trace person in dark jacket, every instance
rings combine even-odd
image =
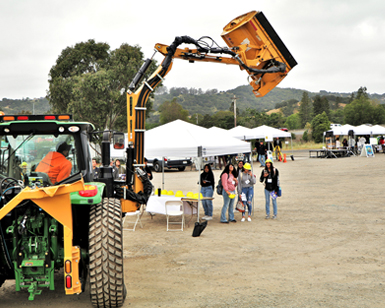
[[[200,176],[201,192],[203,197],[213,197],[214,187],[215,182],[213,173],[210,164],[206,164],[204,167],[204,172],[202,172]],[[205,216],[201,219],[208,220],[212,220],[213,212],[213,205],[212,200],[202,200],[202,204],[205,214]]]
[[[260,167],[265,167],[265,162],[266,148],[262,140],[260,143],[260,145],[258,149],[258,154],[260,165],[261,163]]]
[[[272,219],[277,219],[277,202],[276,198],[271,196],[271,193],[274,192],[277,194],[279,189],[279,173],[277,169],[273,167],[272,159],[266,159],[266,167],[262,170],[260,178],[260,182],[265,182],[265,188],[264,190],[265,194],[265,201],[266,219],[270,219],[270,196],[272,198],[273,208],[273,215]]]

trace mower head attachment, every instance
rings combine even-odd
[[[238,55],[237,59],[240,64],[241,70],[245,69],[248,73],[251,80],[250,84],[253,88],[253,92],[257,97],[261,97],[265,95],[281,82],[292,68],[297,65],[297,63],[268,21],[262,12],[251,11],[234,19],[225,26],[221,35],[230,49]]]

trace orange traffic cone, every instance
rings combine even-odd
[[[283,163],[286,163],[287,162],[286,158],[286,154],[284,154],[284,158]]]

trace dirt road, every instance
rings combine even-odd
[[[278,201],[278,220],[265,220],[263,193],[263,188],[259,183],[255,187],[255,210],[251,222],[240,222],[240,214],[236,213],[237,223],[219,224],[219,218],[223,197],[215,195],[214,206],[214,218],[199,238],[192,238],[192,225],[183,232],[166,232],[166,218],[157,214],[152,220],[149,214],[143,214],[143,229],[139,228],[134,232],[125,231],[125,278],[128,295],[123,307],[369,307],[384,307],[385,281],[384,201],[382,197],[384,173],[385,154],[377,154],[375,158],[357,157],[334,159],[308,159],[304,154],[301,159],[275,164],[280,172],[283,195]],[[0,307],[91,307],[88,290],[79,296],[65,296],[61,276],[57,275],[57,291],[46,290],[31,303],[26,292],[15,292],[13,281],[8,281],[0,290]],[[165,172],[165,185],[167,189],[197,192],[198,172],[187,170],[183,172]],[[162,174],[155,174],[153,182],[156,188],[162,185]],[[261,170],[256,162],[253,169],[259,174]],[[220,171],[215,171],[216,181]]]

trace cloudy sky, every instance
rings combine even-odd
[[[220,46],[226,46],[220,35],[224,26],[235,17],[253,10],[263,12],[298,63],[279,86],[314,91],[354,92],[361,86],[366,86],[369,93],[385,94],[385,2],[377,0],[360,1],[356,0],[297,0],[187,1],[89,0],[2,0],[0,4],[0,98],[45,97],[48,86],[48,74],[62,50],[77,43],[91,39],[109,44],[112,50],[117,48],[123,43],[140,46],[146,57],[151,57],[156,43],[171,44],[175,36],[188,35],[196,39],[202,36],[211,36]],[[165,86],[226,90],[247,84],[247,75],[236,66],[202,63],[191,64],[176,58],[173,68],[166,78]],[[154,58],[159,62],[164,58],[158,53]]]

